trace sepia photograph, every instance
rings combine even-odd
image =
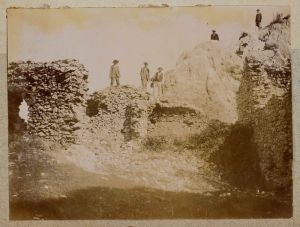
[[[293,185],[292,168],[293,158],[291,56],[291,15],[289,6],[181,6],[174,7],[162,6],[73,8],[7,8],[7,71],[9,194],[9,220],[89,220],[210,219],[291,218],[293,214]]]

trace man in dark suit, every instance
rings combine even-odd
[[[211,35],[211,40],[219,40],[219,37],[215,30],[212,30],[213,33]]]
[[[256,26],[257,27],[260,29],[261,27],[262,15],[259,9],[257,9],[257,12],[255,20]]]

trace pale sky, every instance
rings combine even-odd
[[[227,48],[237,41],[241,31],[254,30],[254,20],[257,8],[260,8],[263,15],[263,25],[268,24],[278,11],[285,15],[289,13],[289,7],[268,7],[264,6],[256,7],[245,6],[241,7],[233,6],[212,6],[210,7],[186,7],[164,8],[88,8],[66,9],[8,9],[8,62],[17,60],[48,61],[70,58],[78,59],[89,70],[89,87],[91,92],[104,88],[110,84],[108,75],[110,66],[113,59],[120,59],[121,84],[140,85],[139,71],[144,61],[148,62],[152,77],[158,66],[162,66],[165,71],[174,68],[177,60],[182,52],[192,50],[197,44],[209,40],[212,29],[216,29],[221,39],[220,44]]]

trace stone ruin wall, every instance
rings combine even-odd
[[[254,130],[254,135],[253,139],[258,151],[260,159],[260,167],[266,181],[270,187],[279,187],[284,188],[291,185],[292,175],[291,166],[292,168],[292,119],[291,80],[291,74],[290,69],[280,72],[278,71],[268,74],[263,70],[259,72],[254,68],[248,65],[246,71],[245,75],[241,83],[239,98],[240,121],[251,126]],[[274,77],[278,77],[277,84],[271,81],[270,76]]]
[[[254,131],[253,140],[258,152],[260,161],[260,168],[268,187],[287,189],[291,188],[292,182],[292,111],[291,88],[291,72],[290,41],[290,26],[288,18],[276,23],[272,24],[262,30],[258,39],[254,37],[246,37],[248,45],[245,49],[244,54],[245,68],[237,98],[239,114],[239,121],[252,127]]]
[[[121,146],[130,141],[137,141],[142,137],[146,136],[149,122],[149,116],[152,112],[154,106],[150,99],[150,94],[140,89],[127,86],[113,87],[109,87],[101,91],[97,91],[91,95],[86,94],[88,90],[87,85],[88,73],[82,64],[75,60],[60,60],[58,61],[42,63],[36,62],[14,62],[10,63],[8,68],[9,116],[9,130],[11,135],[17,132],[23,132],[49,140],[62,142],[73,143],[77,142],[88,145],[102,146],[107,145],[115,148]],[[19,117],[20,105],[24,99],[28,106],[28,122],[26,123]]]
[[[76,60],[60,60],[56,61],[43,63],[27,61],[27,62],[11,62],[8,67],[8,99],[9,133],[17,132],[25,128],[29,134],[56,141],[73,142],[76,140],[75,131],[81,128],[80,123],[85,116],[86,101],[87,93],[87,83],[88,73],[84,66]],[[19,117],[19,106],[24,99],[28,106],[28,121],[26,125]]]
[[[80,137],[82,143],[88,146],[95,145],[108,146],[114,149],[118,149],[120,145],[124,145],[127,141],[137,141],[147,134],[149,110],[151,112],[151,103],[149,94],[142,90],[128,86],[121,86],[119,87],[109,87],[101,91],[96,92],[92,94],[88,101],[87,114],[90,118],[86,130],[81,130],[82,133]]]

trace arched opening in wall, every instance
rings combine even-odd
[[[9,87],[8,92],[8,106],[9,134],[12,135],[15,133],[20,133],[24,132],[25,129],[26,131],[26,123],[24,118],[22,119],[20,115],[20,111],[21,105],[24,99],[24,92],[23,90],[18,88],[19,87]],[[27,108],[27,112],[28,111],[28,107],[23,108],[25,113]]]
[[[28,121],[28,117],[29,111],[28,109],[29,107],[26,101],[23,99],[19,107],[19,117],[27,123]]]

